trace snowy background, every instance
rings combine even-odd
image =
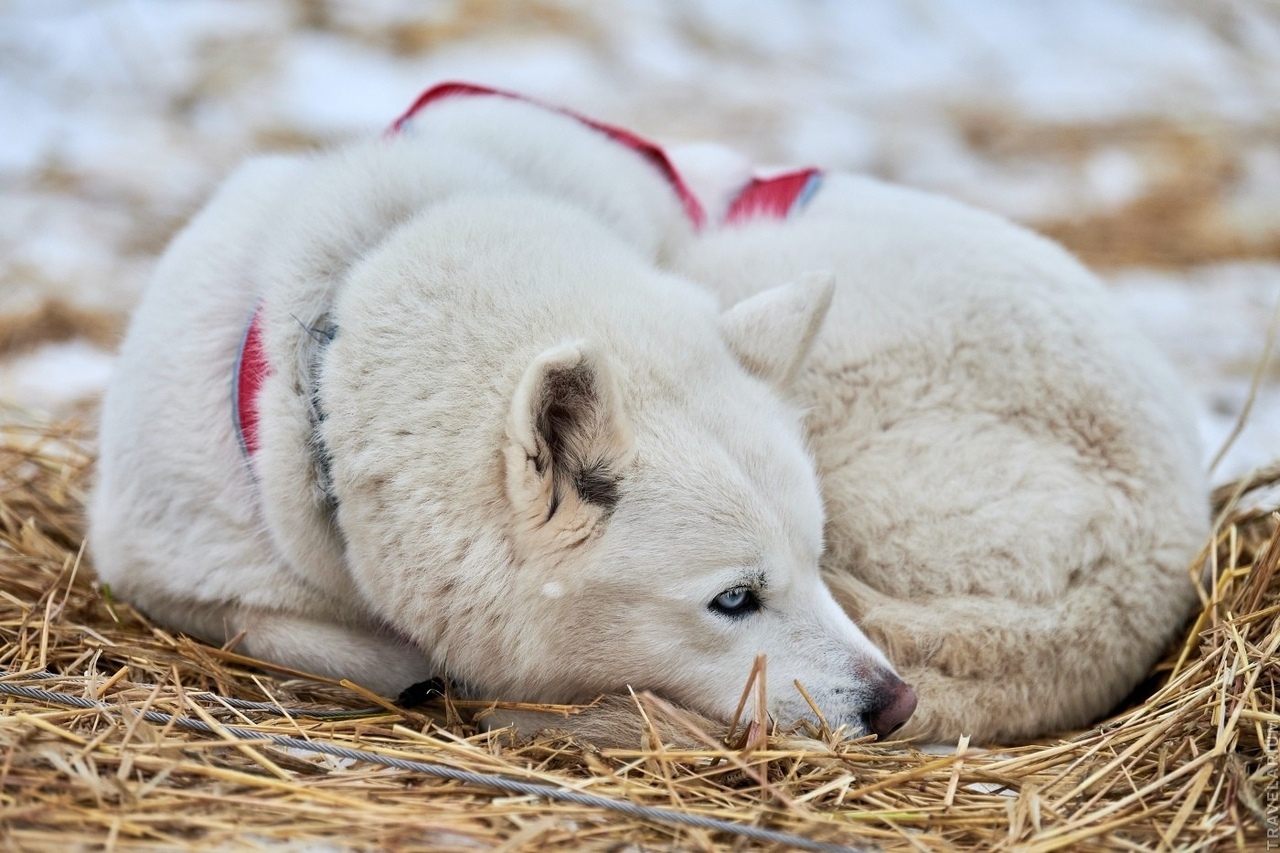
[[[764,164],[801,163],[860,171],[946,193],[1006,214],[1066,243],[1113,284],[1124,305],[1179,365],[1200,402],[1208,461],[1244,407],[1280,291],[1280,0],[897,0],[620,0],[616,3],[558,0],[0,0],[0,398],[12,407],[87,417],[112,368],[111,351],[164,243],[235,163],[249,152],[305,148],[381,129],[424,88],[446,78],[516,89],[668,142],[711,138],[732,143]],[[1247,429],[1214,478],[1220,481],[1280,456],[1280,357],[1261,366],[1261,386]]]

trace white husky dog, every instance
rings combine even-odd
[[[798,681],[833,727],[932,738],[1014,739],[1091,721],[1127,694],[1178,628],[1196,597],[1187,571],[1207,528],[1206,492],[1192,420],[1171,370],[1118,314],[1099,282],[1056,246],[993,216],[925,194],[809,169],[755,181],[734,155],[696,148],[674,158],[631,134],[490,90],[455,84],[432,89],[385,136],[312,157],[256,159],[239,170],[169,248],[132,323],[105,403],[90,538],[101,580],[159,621],[279,664],[356,681],[389,695],[432,676],[450,676],[478,697],[574,703],[644,688],[715,719],[732,715],[755,656],[767,654],[769,711],[783,724],[813,716]]]

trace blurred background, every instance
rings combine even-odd
[[[1280,358],[1261,359],[1280,290],[1280,0],[740,0],[419,0],[0,0],[0,399],[9,409],[92,418],[93,402],[112,370],[112,349],[160,251],[234,163],[253,151],[305,149],[383,129],[427,85],[459,78],[522,91],[666,142],[715,139],[742,149],[761,164],[812,164],[862,172],[951,195],[1007,215],[1067,244],[1114,286],[1124,307],[1175,361],[1198,399],[1208,461],[1247,405],[1256,370],[1261,382],[1247,427],[1214,477],[1218,482],[1280,457]]]

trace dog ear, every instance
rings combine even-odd
[[[786,387],[808,354],[830,306],[834,288],[834,277],[829,271],[807,272],[794,282],[768,289],[730,307],[720,316],[719,327],[724,341],[748,370],[776,387]]]
[[[633,437],[608,360],[583,341],[557,346],[538,355],[527,368],[517,388],[507,424],[507,456],[508,494],[521,526],[530,530],[553,528],[558,543],[566,546],[587,537],[598,521],[608,516],[619,501],[621,470],[631,453]]]

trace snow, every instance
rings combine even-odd
[[[305,130],[323,136],[336,136],[374,131],[401,113],[412,100],[422,78],[405,72],[395,60],[381,52],[326,34],[305,34],[291,41],[280,57],[280,75],[275,98],[280,118]]]
[[[1114,209],[1141,196],[1146,186],[1146,177],[1140,165],[1132,154],[1118,148],[1106,148],[1091,156],[1084,167],[1085,184],[1094,201],[1093,207]]]
[[[111,373],[115,356],[80,340],[66,342],[47,344],[30,353],[0,363],[0,400],[17,400],[26,408],[48,411],[64,410],[97,392],[104,387]]]
[[[1211,463],[1230,434],[1251,393],[1253,376],[1260,362],[1271,325],[1280,323],[1280,264],[1225,264],[1202,267],[1190,276],[1134,270],[1110,278],[1115,290],[1140,327],[1169,357],[1199,399],[1199,419],[1207,464]],[[1280,457],[1280,389],[1272,375],[1260,387],[1246,426],[1212,474],[1215,483],[1230,481]]]
[[[1133,141],[1150,123],[1171,123],[1220,144],[1202,162],[1229,175],[1218,217],[1241,240],[1274,240],[1280,228],[1280,15],[1268,0],[1199,4],[1181,0],[939,0],[927,4],[894,0],[748,0],[731,4],[715,0],[543,0],[506,4],[356,0],[15,0],[0,13],[0,320],[53,297],[79,308],[123,316],[135,302],[154,258],[172,233],[238,160],[256,150],[317,144],[380,130],[433,81],[463,79],[520,90],[665,140],[721,139],[763,164],[810,163],[860,171],[946,193],[1026,222],[1063,221],[1122,210],[1169,179],[1167,156]],[[1170,356],[1196,394],[1209,459],[1243,408],[1280,286],[1280,264],[1258,261],[1156,271],[1130,268],[1107,274],[1128,311]],[[110,371],[110,355],[81,341],[0,356],[0,396],[58,412],[96,394]],[[1270,460],[1280,448],[1280,371],[1264,376],[1248,427],[1215,475],[1218,480]],[[1084,150],[992,146],[1004,127],[1033,131],[1056,127],[1103,133]]]

